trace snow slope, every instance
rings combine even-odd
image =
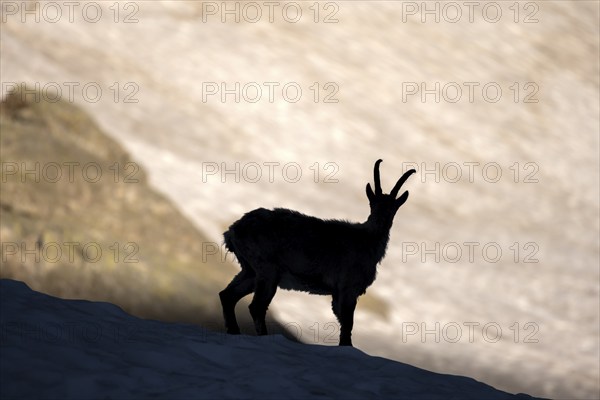
[[[1,320],[0,397],[5,398],[280,398],[334,398],[489,399],[532,398],[526,395],[512,395],[466,377],[439,374],[378,357],[372,357],[354,348],[342,348],[294,343],[279,335],[262,337],[231,336],[210,332],[196,326],[164,323],[132,317],[113,304],[75,300],[64,300],[33,291],[20,281],[0,280]]]

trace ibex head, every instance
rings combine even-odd
[[[377,223],[383,223],[387,222],[391,223],[395,214],[400,207],[405,203],[410,193],[406,190],[398,199],[396,197],[400,189],[409,177],[411,175],[416,172],[415,169],[412,169],[403,174],[403,175],[397,182],[389,194],[383,194],[381,187],[380,180],[379,166],[382,161],[381,159],[376,161],[374,168],[374,175],[375,191],[374,193],[369,182],[366,186],[366,192],[370,203],[371,213],[370,219]]]

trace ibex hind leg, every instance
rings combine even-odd
[[[222,291],[219,294],[222,306],[226,330],[228,334],[240,334],[240,329],[235,316],[235,306],[240,299],[254,291],[255,283],[255,274],[253,270],[246,265],[242,264],[242,271],[236,275],[227,287]]]
[[[271,276],[257,275],[253,300],[249,306],[249,310],[254,322],[257,334],[260,335],[266,335],[267,331],[265,319],[268,307],[276,292],[279,279],[277,276]]]

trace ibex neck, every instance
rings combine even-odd
[[[365,242],[369,243],[368,247],[373,258],[374,265],[378,264],[384,257],[386,252],[390,233],[391,223],[384,224],[377,221],[370,216],[368,220],[363,223],[367,237]]]
[[[371,214],[368,218],[363,225],[373,234],[382,234],[389,237],[389,232],[391,229],[392,223],[393,221],[387,218],[379,217],[375,215]]]

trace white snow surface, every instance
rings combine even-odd
[[[467,377],[438,374],[384,358],[370,356],[355,348],[311,345],[292,342],[280,335],[257,337],[241,335],[234,336],[211,332],[197,326],[145,320],[132,316],[113,304],[80,300],[64,300],[33,291],[22,282],[4,279],[0,281],[2,335],[0,345],[0,398],[129,398],[332,398],[481,399],[532,398],[526,394],[512,395]]]

